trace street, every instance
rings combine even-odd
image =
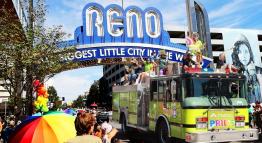
[[[138,131],[134,131],[134,130],[128,133],[130,134],[126,135],[123,135],[121,131],[121,125],[117,122],[111,121],[110,123],[111,125],[119,130],[118,135],[117,133],[116,137],[120,143],[156,143],[155,140],[156,142],[155,136],[151,134],[143,132]]]

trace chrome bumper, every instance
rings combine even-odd
[[[249,129],[245,130],[239,130],[219,131],[215,131],[211,132],[211,131],[206,132],[194,133],[186,133],[186,135],[185,139],[187,142],[198,143],[216,142],[224,142],[241,141],[247,141],[258,140],[258,130],[256,129]]]

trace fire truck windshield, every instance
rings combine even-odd
[[[190,106],[214,106],[218,107],[225,106],[247,106],[247,103],[245,99],[246,91],[245,81],[244,79],[228,78],[197,78],[196,77],[189,79],[185,80],[184,85],[185,86],[184,90],[185,96],[184,98],[185,106],[189,105]],[[195,101],[193,100],[198,101],[199,105],[196,103],[192,103]]]

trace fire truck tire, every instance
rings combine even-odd
[[[169,133],[169,132],[167,124],[164,120],[161,120],[157,123],[156,132],[158,143],[169,143],[171,142],[169,136],[168,137]]]

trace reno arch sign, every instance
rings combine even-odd
[[[96,4],[88,4],[84,9],[83,13],[85,29],[86,36],[93,36],[104,37],[105,35],[109,35],[114,37],[125,36],[128,38],[143,38],[145,35],[151,38],[157,38],[161,35],[162,23],[162,17],[159,11],[155,9],[149,8],[143,11],[136,7],[130,7],[123,11],[123,9],[117,5],[111,5],[104,10],[102,7]],[[96,29],[96,33],[94,33],[94,26]]]
[[[163,29],[163,24],[161,12],[155,8],[147,8],[143,10],[135,6],[128,6],[125,10],[118,5],[113,4],[104,8],[100,4],[94,3],[89,3],[84,8],[82,12],[83,22],[83,26],[77,27],[74,33],[74,40],[66,41],[60,44],[61,48],[69,45],[73,45],[77,47],[77,51],[66,56],[65,59],[68,60],[81,61],[90,60],[98,58],[108,58],[131,57],[149,57],[153,51],[157,53],[161,50],[165,50],[170,61],[181,62],[184,54],[187,50],[187,47],[183,45],[170,42],[170,38],[168,32]],[[206,67],[212,60],[204,57],[204,63],[203,67]]]

